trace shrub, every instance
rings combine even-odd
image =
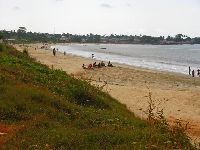
[[[6,50],[6,46],[4,44],[0,44],[0,52],[2,52]]]
[[[29,53],[28,55],[28,51],[25,47],[23,50],[23,54],[27,55],[28,57]]]

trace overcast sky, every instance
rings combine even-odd
[[[156,36],[161,35],[174,35],[178,33],[182,33],[192,37],[196,36],[200,36],[200,0],[0,0],[0,30],[4,29],[9,30],[17,30],[19,26],[25,26],[28,31],[45,32],[54,33],[54,27],[56,33],[62,33],[85,34],[89,33],[100,34],[130,34],[136,35],[143,34]]]

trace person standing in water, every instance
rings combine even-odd
[[[195,72],[196,71],[192,70],[192,77],[195,77]]]
[[[189,75],[191,75],[191,67],[189,65]]]
[[[56,49],[54,47],[53,52],[54,57],[56,54]]]
[[[200,69],[197,70],[197,75],[200,76]]]

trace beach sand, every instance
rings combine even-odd
[[[121,103],[126,105],[128,109],[135,113],[135,115],[145,119],[146,115],[145,111],[147,110],[149,98],[149,93],[152,93],[152,98],[155,102],[155,104],[159,109],[163,109],[165,116],[169,122],[178,119],[182,119],[184,123],[189,122],[189,128],[187,131],[191,138],[192,137],[193,141],[199,141],[200,137],[200,78],[193,78],[189,76],[180,74],[171,73],[140,68],[123,65],[115,64],[115,67],[106,67],[92,70],[82,69],[82,64],[87,64],[95,62],[95,60],[69,55],[64,56],[63,54],[58,53],[54,57],[48,45],[47,50],[39,48],[43,45],[41,44],[29,44],[28,47],[28,51],[31,57],[36,58],[36,60],[42,63],[47,65],[51,68],[61,69],[74,77],[79,78],[86,80],[91,80],[91,84],[98,86],[102,86],[104,91],[109,93],[113,97],[117,99]],[[14,46],[21,51],[25,48],[23,46],[16,45]]]

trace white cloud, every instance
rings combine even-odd
[[[15,7],[14,5],[13,10],[17,11],[21,9],[20,7],[16,6]]]
[[[127,8],[128,7],[129,7],[133,6],[129,3],[126,3]]]
[[[100,6],[104,8],[112,8],[112,6],[111,5],[106,3],[102,3]]]
[[[4,29],[9,30],[15,30],[20,26],[25,26],[29,30],[37,32],[47,32],[52,33],[55,25],[57,33],[68,32],[80,34],[94,33],[101,34],[108,34],[112,33],[121,34],[137,34],[160,35],[160,34],[173,35],[177,33],[182,33],[191,36],[200,36],[200,20],[196,18],[200,18],[200,0],[1,0],[0,9],[0,30]]]

